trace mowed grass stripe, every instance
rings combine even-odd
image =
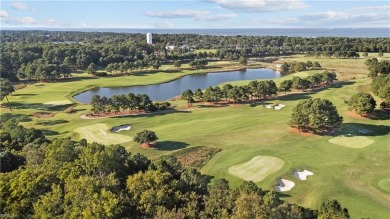
[[[341,136],[337,136],[339,137],[335,137],[329,140],[330,143],[336,144],[342,146],[353,148],[362,148],[374,143],[374,140],[364,136],[353,136],[349,137]]]
[[[284,161],[278,158],[270,156],[254,156],[250,161],[237,165],[230,167],[228,170],[229,173],[243,179],[247,181],[251,181],[258,182],[264,179],[264,178],[282,168]]]
[[[107,125],[103,123],[98,123],[100,124],[96,124],[77,128],[73,130],[79,134],[81,138],[85,138],[88,142],[96,142],[109,145],[112,144],[118,144],[130,141],[133,139],[129,136],[125,136],[120,134],[116,134],[110,133],[108,131],[109,129]]]

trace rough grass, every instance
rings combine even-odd
[[[187,149],[201,144],[213,148],[221,148],[222,151],[213,156],[200,171],[216,179],[225,177],[233,188],[239,186],[243,180],[230,174],[228,170],[231,166],[246,162],[258,155],[274,156],[286,161],[282,168],[256,184],[262,188],[271,190],[279,177],[293,180],[292,170],[299,166],[315,173],[316,177],[298,184],[283,199],[290,203],[295,203],[311,208],[318,208],[323,201],[336,198],[341,202],[342,206],[348,208],[352,218],[387,218],[389,214],[390,195],[378,189],[378,179],[389,178],[390,161],[389,120],[375,120],[352,117],[347,114],[348,106],[343,102],[357,92],[358,88],[370,83],[364,63],[365,59],[344,60],[330,59],[315,59],[311,57],[295,56],[285,58],[299,61],[316,60],[324,67],[335,68],[339,76],[356,79],[344,81],[315,93],[305,92],[280,97],[277,102],[289,106],[278,111],[265,109],[262,104],[268,104],[276,100],[261,102],[252,107],[248,104],[242,105],[215,107],[201,106],[197,103],[189,109],[183,110],[187,104],[184,100],[171,102],[179,110],[153,115],[142,115],[92,120],[80,119],[80,115],[89,111],[90,106],[79,104],[74,109],[77,113],[69,114],[63,112],[63,108],[52,107],[41,110],[56,113],[53,117],[42,120],[31,115],[38,110],[34,106],[53,100],[71,99],[71,95],[94,86],[123,86],[159,83],[192,73],[200,73],[208,70],[196,71],[184,70],[179,73],[147,73],[131,76],[104,78],[92,78],[81,76],[71,80],[54,83],[45,83],[40,86],[29,85],[25,88],[17,91],[9,99],[13,106],[13,111],[2,108],[1,116],[7,118],[15,117],[21,120],[23,125],[43,129],[50,128],[51,138],[70,137],[76,141],[83,137],[73,130],[80,127],[91,126],[102,123],[110,127],[126,124],[132,124],[132,129],[126,132],[129,136],[123,144],[131,153],[141,153],[152,159],[174,152],[184,145]],[[353,135],[360,135],[357,130],[365,129],[373,132],[364,135],[375,141],[370,145],[359,150],[352,148],[339,146],[328,142],[333,136],[302,136],[288,131],[288,122],[292,109],[300,101],[312,97],[327,98],[336,106],[339,113],[345,118],[339,135],[347,134],[354,130]],[[130,140],[133,135],[145,129],[155,130],[160,142],[172,142],[179,147],[144,149]],[[316,72],[309,71],[290,75],[274,80],[278,84],[285,79],[295,76],[306,76]],[[245,80],[234,84],[248,84]],[[117,138],[121,134],[110,134]],[[103,130],[108,133],[109,128]],[[348,64],[352,69],[348,70]]]
[[[198,169],[202,168],[214,155],[221,151],[221,150],[217,148],[213,148],[202,146],[197,146],[189,148],[183,149],[182,149],[176,152],[174,152],[166,156],[171,156],[176,157],[183,167],[190,167]]]
[[[228,170],[229,173],[242,179],[248,181],[258,182],[262,180],[269,175],[278,171],[283,165],[284,161],[276,157],[268,156],[255,156],[250,160],[244,163],[232,166]]]
[[[113,134],[108,131],[109,129],[107,125],[103,123],[99,123],[93,125],[85,126],[74,129],[74,131],[80,135],[80,138],[84,138],[89,142],[96,142],[108,145],[114,144],[118,144],[133,140],[132,139],[131,137],[130,137],[118,134]]]
[[[337,136],[339,137],[335,137],[329,140],[330,143],[336,144],[342,146],[353,148],[363,148],[375,142],[371,139],[367,137],[363,136]]]
[[[383,191],[387,193],[390,193],[390,179],[383,179],[379,181],[378,184],[379,188]]]

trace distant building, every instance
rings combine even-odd
[[[147,44],[153,44],[152,39],[152,34],[151,33],[147,33],[146,36]]]

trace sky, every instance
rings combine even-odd
[[[60,1],[54,0],[38,1],[24,0],[26,1],[0,0],[0,28],[153,28],[167,28],[171,29],[180,28],[298,28],[340,28],[383,27],[390,28],[390,0],[372,0],[268,0],[145,0],[141,1],[137,0],[118,1],[110,0],[76,0]]]

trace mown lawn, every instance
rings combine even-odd
[[[142,153],[153,159],[173,151],[194,146],[204,146],[222,148],[201,170],[204,174],[212,175],[214,179],[223,177],[229,180],[231,186],[236,187],[241,183],[241,179],[229,173],[228,169],[232,166],[244,163],[256,156],[274,156],[284,161],[283,167],[256,184],[265,189],[272,189],[279,177],[294,181],[297,185],[283,196],[286,201],[303,205],[307,207],[318,208],[322,201],[334,198],[339,200],[343,206],[348,208],[353,218],[369,217],[374,218],[386,218],[390,213],[389,205],[390,195],[379,188],[378,181],[389,178],[390,158],[390,135],[389,120],[373,120],[351,116],[344,101],[362,87],[370,83],[370,79],[366,78],[367,71],[364,65],[364,59],[349,60],[317,59],[323,67],[334,69],[339,75],[351,79],[314,93],[297,93],[281,97],[276,100],[261,101],[253,106],[247,104],[215,107],[198,103],[188,110],[184,101],[173,101],[176,110],[160,114],[131,116],[91,120],[79,118],[81,114],[88,112],[90,105],[79,105],[75,107],[76,112],[71,114],[65,113],[66,105],[43,104],[52,101],[71,100],[71,96],[90,87],[105,86],[121,86],[159,83],[195,72],[188,70],[178,73],[168,73],[160,72],[151,74],[145,73],[139,75],[120,77],[91,79],[77,78],[70,82],[44,83],[40,86],[30,85],[26,88],[17,91],[9,98],[15,108],[11,113],[3,107],[1,116],[16,116],[22,120],[24,125],[44,129],[50,137],[71,137],[77,141],[81,137],[75,130],[80,127],[92,127],[97,124],[104,124],[108,127],[125,124],[131,125],[131,130],[120,132],[120,135],[132,137],[141,130],[148,129],[155,131],[159,138],[156,148],[145,149],[130,141],[122,144],[132,153]],[[333,102],[345,120],[337,135],[343,136],[349,134],[364,136],[375,142],[362,148],[352,148],[329,143],[334,136],[323,136],[301,135],[290,130],[287,124],[293,107],[301,100],[312,97],[327,98]],[[293,170],[303,168],[315,173],[305,181],[298,181],[293,175]],[[52,118],[35,118],[30,114],[41,111],[56,113]],[[263,104],[281,103],[287,106],[278,111],[264,108]],[[277,84],[296,75],[307,76],[320,70],[299,73],[275,80]],[[296,56],[284,58],[294,60],[317,60],[311,57]],[[361,129],[373,131],[364,135],[356,131]],[[248,81],[233,84],[246,84]]]

